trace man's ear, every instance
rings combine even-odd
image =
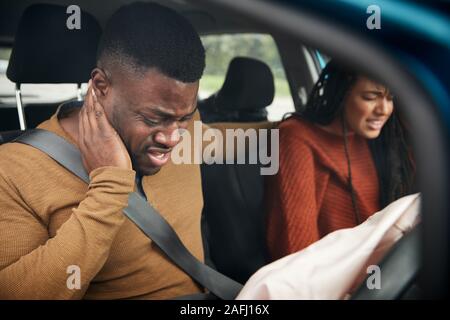
[[[91,75],[93,89],[94,89],[98,97],[102,98],[101,99],[105,97],[108,92],[110,88],[110,81],[105,71],[100,68],[97,67],[92,70]]]

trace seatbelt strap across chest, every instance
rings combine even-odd
[[[129,196],[128,206],[123,211],[128,218],[132,221],[179,267],[183,270],[195,280],[216,296],[222,299],[229,300],[234,299],[242,288],[242,285],[215,270],[201,262],[189,252],[168,222],[147,202],[143,196],[133,191]],[[81,155],[78,149],[61,137],[49,131],[41,129],[35,129],[26,132],[13,141],[27,144],[40,150],[87,183],[89,183],[89,177],[82,164]]]

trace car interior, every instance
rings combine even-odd
[[[101,31],[101,25],[105,23],[108,17],[103,9],[90,3],[82,6],[84,28],[76,34],[65,28],[58,28],[66,16],[64,6],[35,4],[31,2],[18,2],[14,6],[8,7],[11,33],[1,35],[5,46],[8,35],[12,51],[7,71],[7,78],[16,84],[17,96],[26,95],[26,89],[20,90],[22,84],[74,83],[80,86],[88,81],[90,72],[95,65],[96,47]],[[263,177],[259,173],[261,164],[234,164],[220,165],[201,165],[204,198],[203,227],[206,261],[223,273],[240,282],[245,282],[251,275],[268,261],[264,238]],[[268,121],[266,108],[274,99],[274,79],[270,67],[262,61],[248,57],[234,57],[229,65],[221,89],[197,103],[203,122],[219,126],[241,128],[269,128],[277,123]],[[63,101],[55,103],[13,103],[0,105],[0,142],[5,143],[20,135],[23,130],[35,128],[39,123],[49,118]],[[218,13],[184,5],[178,7],[175,1],[164,5],[172,5],[181,12],[197,27],[200,34],[245,33],[266,33],[266,31],[243,21],[230,21]],[[282,62],[294,69],[315,70],[313,74],[308,71],[303,78],[297,77],[288,81],[292,88],[303,87],[306,91],[310,89],[319,67],[316,56],[299,45],[298,55],[291,61]],[[287,39],[272,36],[277,45],[292,46]],[[19,121],[21,111],[25,116]]]
[[[31,129],[50,117],[64,100],[56,102],[27,102],[27,93],[24,84],[75,84],[72,99],[82,99],[81,88],[88,80],[92,69],[95,65],[96,47],[102,28],[112,13],[122,5],[133,1],[110,1],[107,6],[93,1],[77,1],[82,10],[83,19],[81,32],[72,33],[69,29],[56,27],[65,21],[58,20],[71,2],[61,0],[58,5],[42,4],[37,0],[1,2],[0,7],[0,48],[12,49],[5,77],[15,84],[15,92],[0,95],[0,144],[11,141],[25,130]],[[269,262],[264,233],[264,177],[259,174],[262,164],[201,165],[204,205],[202,223],[206,262],[224,274],[244,284],[253,273]],[[220,87],[198,101],[198,107],[203,121],[213,127],[238,128],[273,128],[289,111],[281,112],[276,119],[268,117],[268,109],[277,93],[271,66],[253,57],[237,56],[230,61]],[[293,35],[269,28],[260,22],[221,11],[219,7],[182,0],[156,1],[175,9],[191,21],[201,36],[248,34],[268,34],[275,42],[288,84],[290,102],[295,107],[290,112],[300,109],[306,103],[306,98],[323,66],[323,56],[315,49],[300,43]],[[412,269],[410,261],[403,261],[406,269],[411,271],[398,289],[392,288],[390,298],[419,296],[415,282],[418,271],[417,264]],[[356,299],[379,298],[361,288],[355,295]],[[402,251],[407,244],[400,243],[390,254]],[[392,268],[393,279],[401,277],[394,271],[400,269],[397,262]],[[416,232],[408,236],[419,242]],[[408,291],[404,287],[404,282],[408,282]],[[5,99],[14,97],[17,101]]]
[[[207,98],[199,101],[198,106],[203,123],[226,122],[253,122],[268,121],[266,107],[270,105],[274,98],[274,82],[273,75],[268,65],[258,60],[246,57],[236,57],[230,62],[222,88]]]

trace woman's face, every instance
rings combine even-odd
[[[359,135],[369,139],[373,139],[378,137],[384,125],[391,115],[393,111],[393,103],[392,96],[387,88],[365,77],[358,77],[355,83],[350,90],[345,100],[345,116],[349,129]]]

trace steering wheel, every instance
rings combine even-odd
[[[379,300],[410,299],[420,299],[422,295],[421,290],[417,284],[417,279],[421,266],[420,245],[421,237],[420,224],[400,239],[386,255],[379,264],[381,272],[381,285],[380,289],[369,289],[367,285],[367,278],[355,292],[352,296],[350,300]]]

